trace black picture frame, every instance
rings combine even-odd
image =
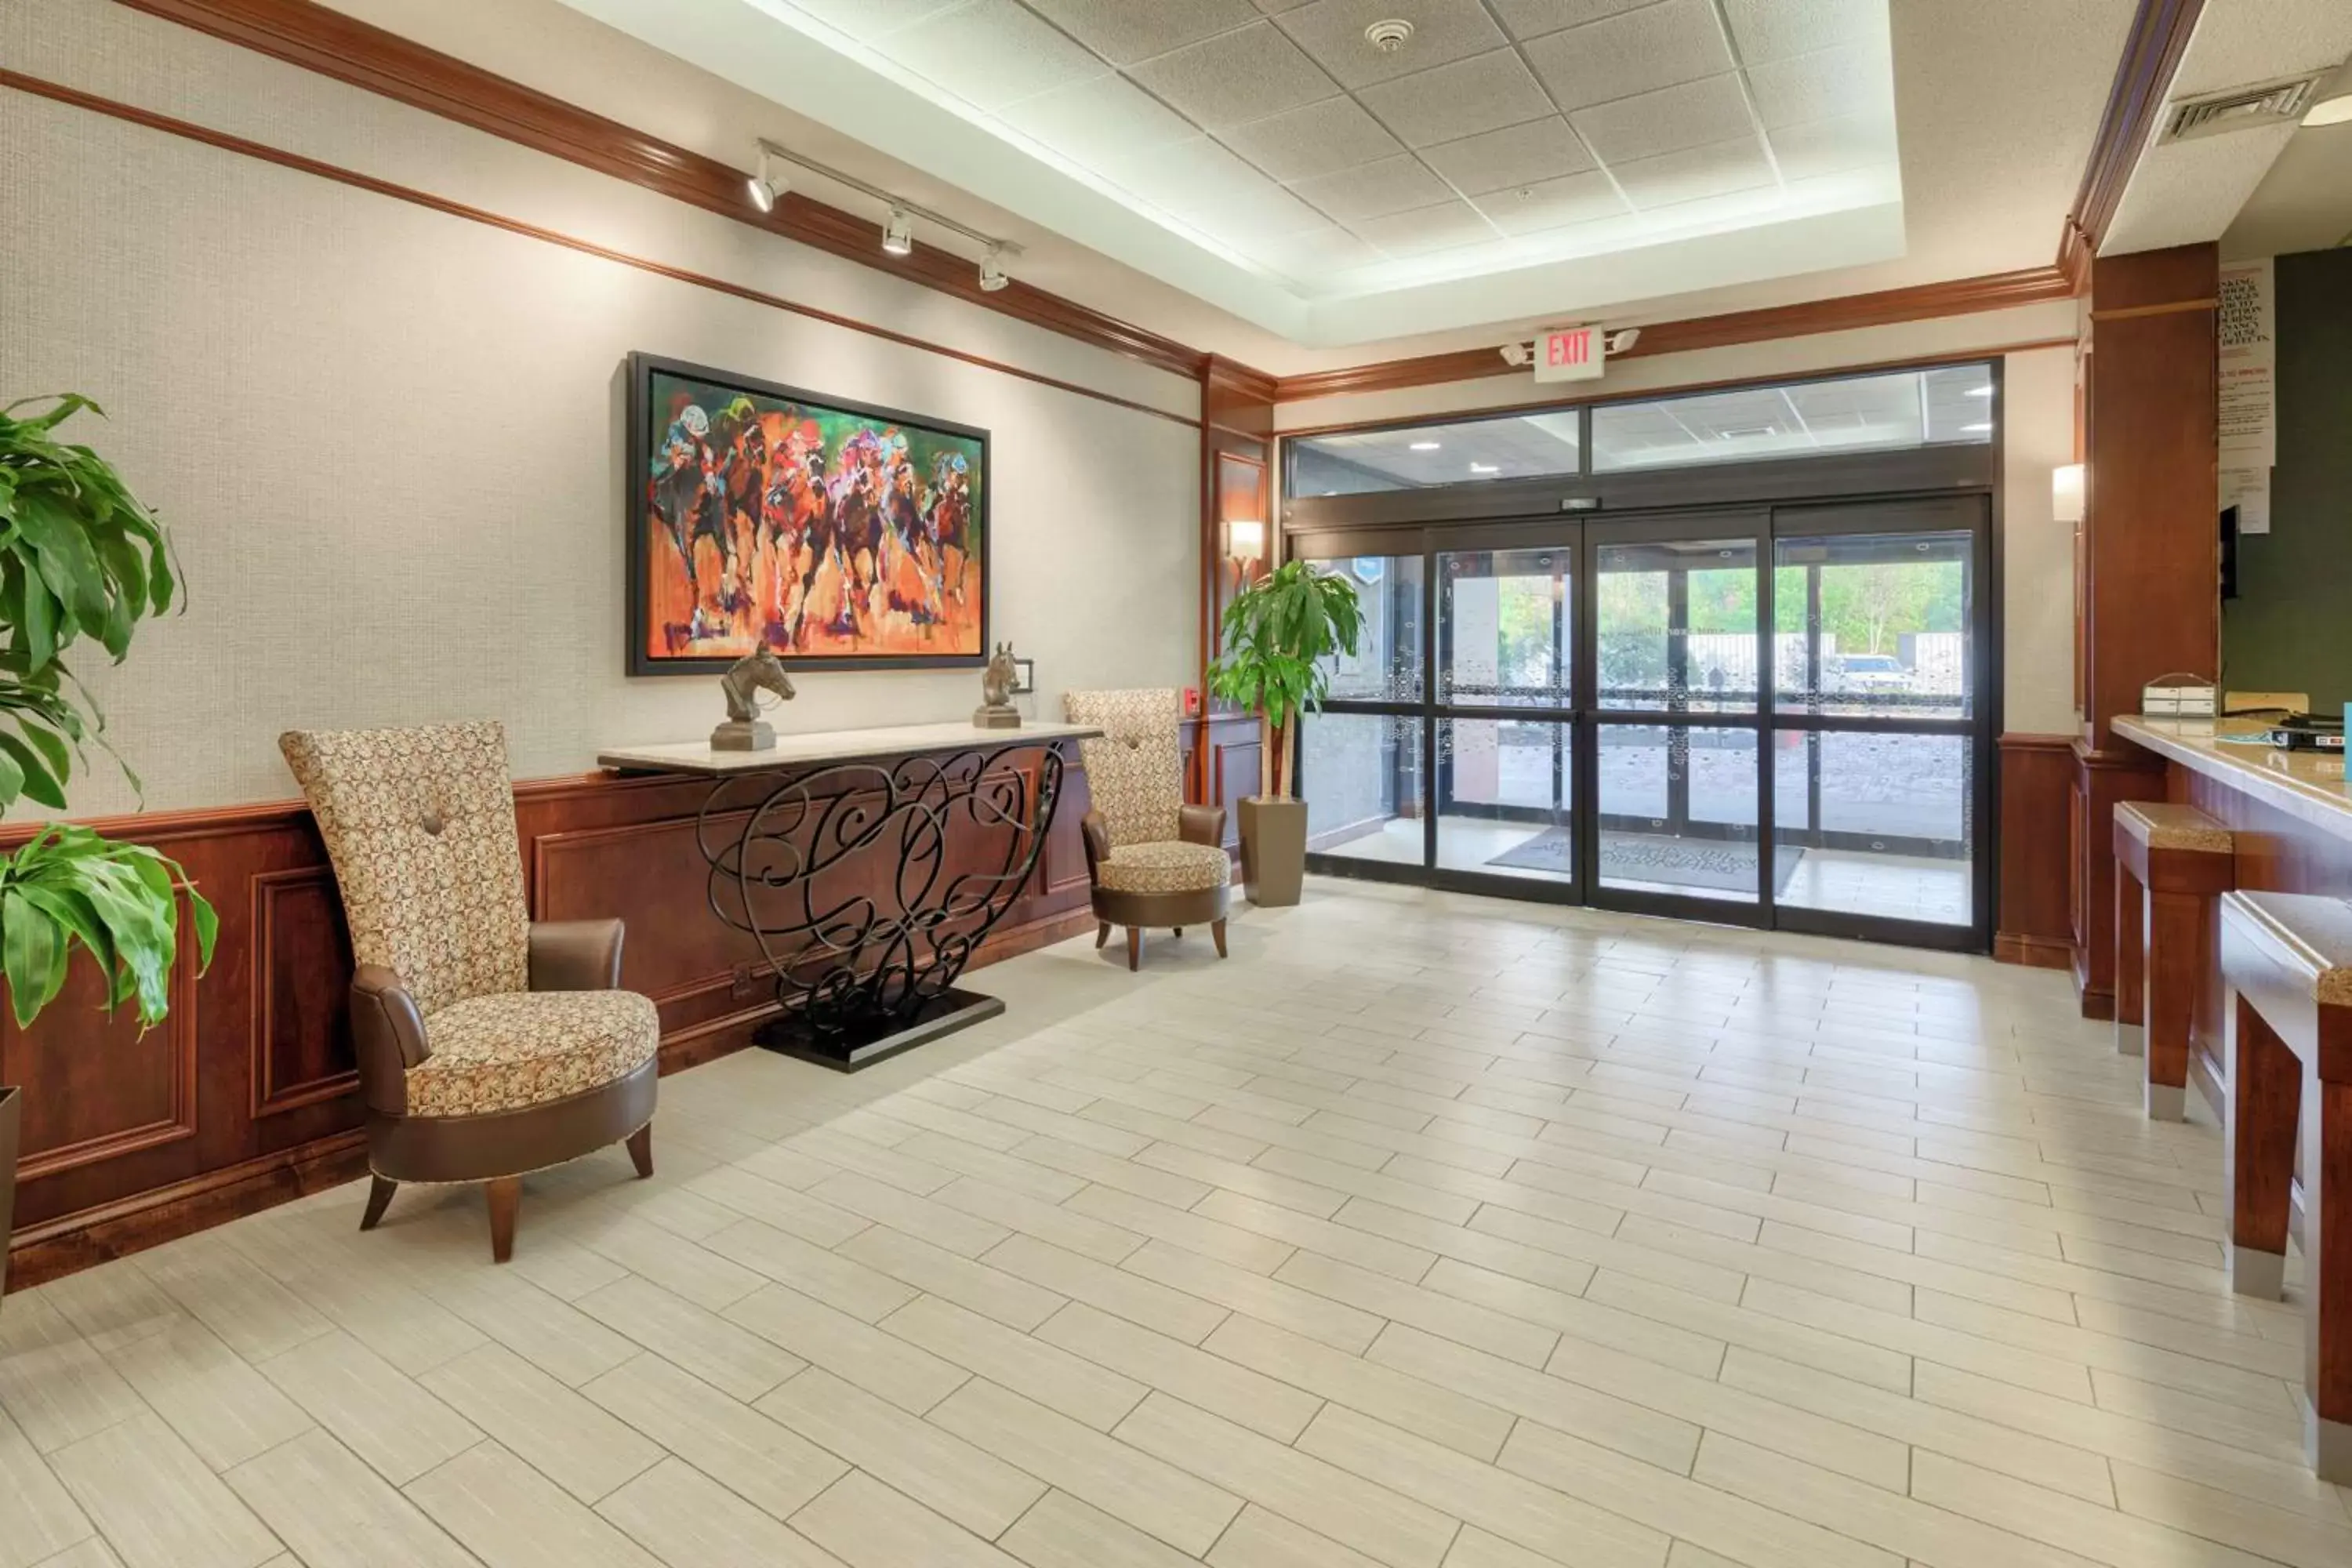
[[[656,523],[646,480],[653,453],[651,381],[659,374],[756,396],[790,402],[820,413],[845,415],[975,442],[980,451],[975,521],[979,533],[980,607],[977,648],[971,654],[811,655],[779,650],[778,658],[792,670],[982,668],[990,658],[992,605],[993,491],[991,433],[983,428],[821,394],[709,366],[634,351],[627,359],[625,499],[625,667],[628,677],[710,676],[724,673],[736,660],[729,656],[656,657],[650,651],[651,607],[644,541]]]
[[[1026,657],[1017,657],[1013,659],[1014,674],[1013,683],[1010,689],[1012,695],[1032,695],[1035,691],[1034,659]]]

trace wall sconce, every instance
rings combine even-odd
[[[2052,486],[2053,520],[2059,523],[2080,524],[2085,517],[2086,473],[2084,465],[2077,463],[2060,467],[2053,470]]]
[[[1263,519],[1229,519],[1225,524],[1225,555],[1235,562],[1258,562],[1265,559],[1266,524]]]

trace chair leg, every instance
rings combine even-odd
[[[1227,957],[1226,920],[1221,917],[1213,921],[1211,928],[1216,952],[1220,959]]]
[[[1141,931],[1139,927],[1130,926],[1127,928],[1128,963],[1131,973],[1139,970],[1141,941]]]
[[[494,1263],[504,1264],[511,1259],[518,1208],[521,1191],[521,1179],[519,1175],[492,1179],[485,1184]]]
[[[1181,938],[1183,928],[1180,926],[1172,928],[1172,936],[1178,939]]]
[[[1097,950],[1101,949],[1107,944],[1112,927],[1110,922],[1099,921],[1097,943]]]
[[[381,1222],[397,1189],[398,1183],[379,1175],[373,1175],[371,1190],[360,1226],[362,1232],[373,1229]]]
[[[649,1121],[626,1140],[626,1147],[639,1179],[649,1179],[654,1173],[652,1144],[652,1125]]]

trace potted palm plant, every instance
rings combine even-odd
[[[1300,901],[1307,834],[1307,807],[1289,794],[1296,782],[1297,719],[1303,711],[1318,710],[1328,689],[1328,658],[1357,653],[1362,617],[1353,584],[1345,577],[1318,574],[1305,562],[1293,560],[1244,587],[1226,609],[1223,623],[1223,652],[1209,669],[1209,686],[1215,696],[1258,712],[1266,726],[1270,758],[1268,793],[1240,801],[1239,822],[1246,896],[1258,905],[1290,905]]]
[[[23,402],[0,410],[0,813],[26,799],[61,812],[73,766],[93,742],[108,751],[102,715],[64,661],[68,649],[86,638],[121,662],[139,620],[171,611],[178,584],[167,535],[108,464],[88,447],[59,440],[56,428],[78,412],[101,413],[84,397],[49,398],[41,412],[18,418]],[[0,974],[18,1028],[29,1026],[61,992],[77,945],[99,966],[107,1007],[133,1004],[143,1029],[164,1017],[179,933],[179,900],[185,897],[201,966],[209,963],[217,925],[215,912],[173,861],[146,846],[110,841],[85,827],[53,821],[0,857]],[[21,1114],[20,1089],[0,1084],[0,1293],[5,1291]],[[135,790],[137,776],[116,756]]]

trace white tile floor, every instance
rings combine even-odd
[[[1140,976],[1080,941],[986,971],[1007,1016],[849,1079],[752,1052],[664,1081],[656,1180],[634,1183],[618,1151],[530,1181],[515,1264],[491,1267],[477,1194],[406,1191],[376,1234],[355,1234],[361,1191],[349,1187],[8,1299],[0,1321],[0,1566],[382,1564],[1147,1568],[1202,1560],[1223,1568],[1905,1568],[2352,1564],[2352,1507],[2299,1463],[2299,1310],[2231,1296],[2221,1273],[2218,1132],[2142,1121],[2133,1064],[2074,1014],[2061,977],[1972,961],[1318,879],[1299,909],[1241,913],[1223,965],[1200,934],[1151,940]]]

